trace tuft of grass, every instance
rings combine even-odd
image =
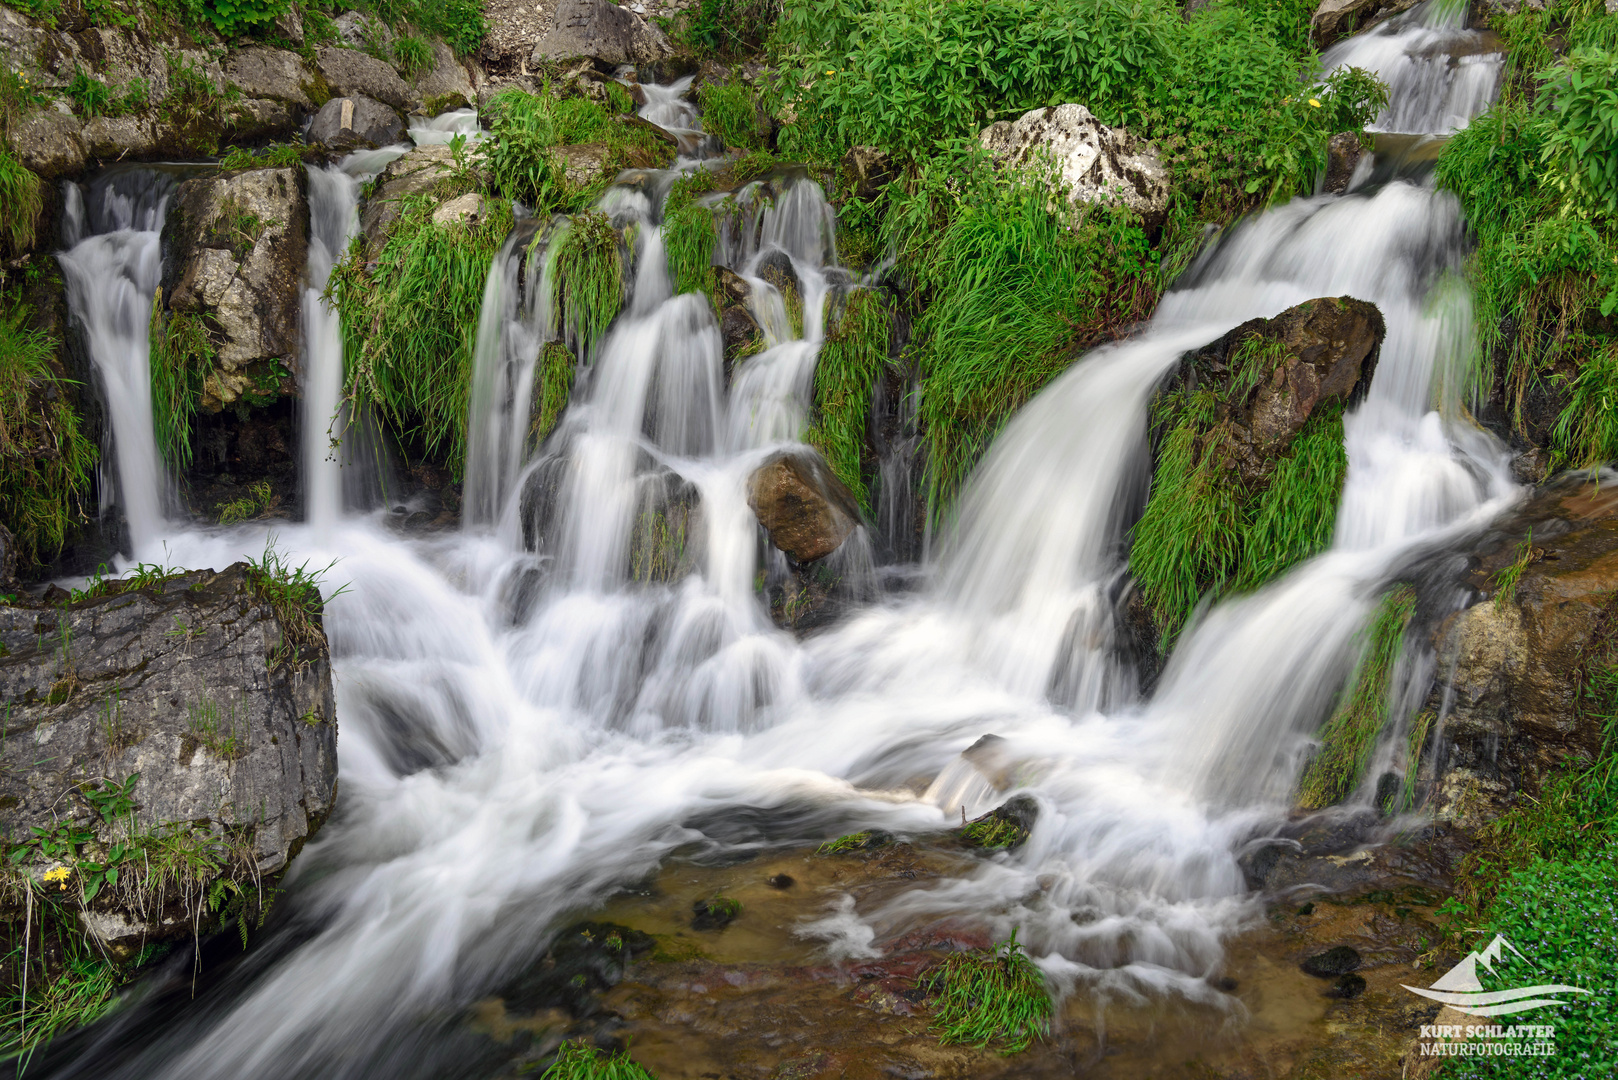
[[[999,850],[1010,849],[1028,840],[1029,831],[1018,822],[991,814],[969,823],[958,830],[959,837],[969,845],[989,850]]]
[[[167,54],[169,93],[158,106],[159,118],[174,129],[181,143],[190,150],[203,155],[211,155],[216,150],[221,132],[229,128],[232,120],[232,107],[241,95],[234,87],[217,88],[205,71],[176,54]]]
[[[1512,564],[1499,571],[1495,577],[1496,592],[1494,598],[1494,604],[1497,610],[1502,609],[1514,601],[1517,586],[1523,573],[1533,560],[1532,530],[1519,545],[1517,555]]]
[[[714,189],[715,179],[709,170],[696,170],[677,179],[664,203],[662,232],[664,246],[675,293],[700,292],[712,297],[714,288],[713,251],[718,236],[712,209],[698,201],[698,196]]]
[[[80,418],[69,402],[68,382],[53,369],[57,346],[45,333],[25,326],[30,311],[20,304],[10,311],[0,309],[0,517],[16,535],[22,559],[36,563],[54,556],[64,544],[70,528],[86,519],[82,503],[89,491],[97,450],[81,429]]]
[[[737,77],[726,83],[706,82],[699,89],[702,128],[706,132],[719,138],[726,147],[748,151],[764,150],[769,130],[761,123],[753,92]]]
[[[165,313],[160,289],[153,303],[149,332],[150,366],[154,428],[158,446],[170,468],[180,473],[189,468],[193,460],[192,425],[207,377],[213,371],[216,352],[202,316],[195,313]]]
[[[256,150],[233,147],[220,159],[219,167],[224,170],[299,167],[303,162],[303,149],[300,145],[282,143]]]
[[[434,66],[435,58],[431,45],[419,37],[407,35],[397,38],[392,45],[393,59],[400,73],[407,79],[429,70]]]
[[[885,832],[862,831],[838,837],[822,844],[817,847],[815,854],[822,856],[836,855],[882,847],[892,842],[893,838]]]
[[[543,347],[539,362],[540,376],[538,390],[538,408],[533,411],[534,420],[530,438],[535,447],[543,442],[555,428],[570,399],[575,369],[575,358],[561,342],[549,341]]]
[[[65,91],[74,104],[74,108],[80,117],[87,119],[111,114],[114,95],[111,88],[104,82],[87,74],[81,67],[76,65],[73,79],[69,83]]]
[[[330,287],[342,317],[349,398],[354,405],[375,407],[414,452],[445,461],[457,479],[463,469],[471,372],[478,318],[489,265],[513,223],[508,205],[495,200],[481,219],[467,228],[445,229],[433,224],[430,216],[438,203],[430,192],[406,197],[397,220],[373,263],[367,263],[362,243],[334,268]]]
[[[276,536],[271,533],[261,559],[248,559],[248,583],[253,595],[269,604],[281,624],[282,637],[268,658],[270,668],[285,666],[295,668],[304,663],[307,654],[326,645],[322,621],[324,602],[320,586],[325,575],[335,564],[335,560],[322,568],[311,570],[308,561],[294,568],[276,548]],[[347,589],[346,584],[332,592],[331,599],[341,594]]]
[[[219,514],[219,524],[227,525],[250,519],[272,506],[275,501],[272,488],[268,481],[261,480],[251,485],[247,494],[228,503],[220,504],[216,507]]]
[[[555,1062],[541,1075],[541,1080],[656,1080],[655,1076],[629,1058],[627,1050],[610,1053],[590,1045],[582,1040],[565,1042],[558,1050]]]
[[[1561,457],[1574,467],[1590,468],[1618,461],[1618,340],[1601,340],[1582,334],[1571,336],[1582,355],[1582,361],[1571,383],[1567,403],[1559,415],[1553,433],[1554,442]]]
[[[954,954],[920,980],[922,987],[939,997],[934,1006],[933,1028],[943,1044],[969,1044],[980,1049],[996,1043],[1005,1055],[1017,1054],[1048,1034],[1053,1006],[1042,975],[1017,939],[1015,930],[1010,938],[993,949]]]
[[[815,419],[804,439],[821,451],[836,476],[855,494],[863,510],[870,512],[868,485],[865,481],[866,438],[871,401],[876,381],[881,378],[887,363],[892,316],[891,308],[882,292],[861,288],[850,293],[834,312],[828,333],[820,351],[814,374]]]
[[[1369,627],[1361,633],[1364,647],[1346,697],[1320,731],[1321,748],[1308,765],[1299,784],[1298,803],[1305,808],[1318,809],[1346,799],[1358,786],[1378,737],[1388,719],[1393,671],[1402,650],[1406,631],[1415,610],[1416,596],[1412,587],[1402,584],[1384,596]]]
[[[39,176],[24,166],[7,147],[0,143],[0,250],[15,254],[22,254],[32,247],[36,239],[37,227],[43,208],[43,183]]]
[[[624,291],[622,238],[606,215],[597,211],[587,211],[575,217],[558,253],[557,274],[562,324],[577,355],[588,360],[620,310]]]
[[[1276,577],[1290,567],[1329,548],[1334,531],[1335,516],[1348,470],[1341,407],[1332,403],[1310,418],[1280,462],[1250,513],[1237,580],[1238,588],[1252,589]]]

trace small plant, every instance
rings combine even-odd
[[[825,856],[850,853],[882,846],[892,842],[892,837],[885,833],[865,831],[844,835],[821,844],[815,851],[816,855]]]
[[[730,898],[720,896],[694,902],[692,907],[693,913],[692,928],[698,930],[714,930],[724,928],[742,913],[742,906],[740,902]]]
[[[276,501],[269,481],[261,480],[250,485],[248,493],[228,503],[220,504],[216,507],[219,513],[219,524],[228,525],[252,518],[272,507]]]
[[[224,170],[297,167],[303,163],[303,149],[300,145],[280,143],[256,151],[233,146],[221,159],[218,166]]]
[[[1533,560],[1532,530],[1518,546],[1516,558],[1511,564],[1497,573],[1495,580],[1496,591],[1494,598],[1495,609],[1499,610],[1514,602],[1517,587],[1522,575]]]
[[[114,110],[114,94],[110,87],[104,82],[88,74],[80,67],[75,66],[75,75],[66,88],[66,94],[73,100],[76,112],[85,119],[112,114]]]
[[[292,0],[202,0],[208,19],[223,37],[231,38],[263,29],[288,12]]]
[[[541,1080],[657,1080],[652,1074],[628,1057],[627,1050],[611,1053],[595,1048],[582,1040],[565,1042],[558,1050],[555,1061],[541,1076]]]
[[[235,704],[230,705],[227,712],[221,711],[219,704],[206,696],[202,701],[189,707],[188,734],[195,742],[222,760],[233,760],[245,755],[248,750],[245,737],[245,717],[242,734],[237,731],[237,708]]]
[[[982,1048],[998,1043],[1004,1055],[1016,1054],[1048,1034],[1053,1006],[1041,973],[1012,932],[1010,939],[993,949],[954,954],[919,980],[922,987],[939,998],[934,1006],[933,1027],[943,1044],[964,1044]]]
[[[435,59],[432,48],[421,38],[413,36],[401,36],[392,43],[392,51],[394,62],[401,74],[408,79],[434,67]]]
[[[213,371],[217,353],[202,315],[190,312],[165,312],[160,289],[154,300],[149,331],[149,362],[154,432],[159,448],[170,468],[180,473],[189,468],[193,459],[192,425],[206,380]]]
[[[319,622],[324,603],[319,585],[323,577],[335,564],[335,559],[322,569],[310,570],[307,562],[295,567],[286,561],[276,549],[276,536],[272,533],[267,540],[262,559],[248,559],[248,579],[254,595],[269,604],[280,622],[282,634],[281,642],[269,658],[270,667],[300,665],[305,650],[324,644],[325,636]],[[331,593],[331,600],[348,590],[345,584]]]
[[[958,831],[961,839],[972,846],[993,850],[1009,849],[1026,841],[1028,833],[1019,823],[990,815],[967,824]]]
[[[33,245],[40,215],[43,209],[43,183],[37,175],[23,165],[4,145],[0,145],[0,249],[14,253],[23,252]],[[0,335],[7,334],[8,328],[0,323]],[[9,333],[17,333],[14,323]],[[7,317],[0,311],[0,321]]]

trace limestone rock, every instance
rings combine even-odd
[[[478,98],[467,70],[456,58],[452,50],[442,42],[433,42],[435,66],[416,77],[412,85],[413,95],[424,103],[428,112],[434,114],[452,109],[472,106]]]
[[[443,203],[432,214],[433,223],[440,226],[453,226],[470,225],[480,220],[484,212],[483,197],[476,193],[469,193]]]
[[[147,157],[154,153],[159,145],[159,134],[154,124],[146,118],[135,116],[108,117],[98,116],[87,121],[82,130],[82,137],[91,156],[110,159]]]
[[[607,0],[560,0],[554,12],[551,28],[534,48],[529,63],[536,68],[546,60],[564,60],[576,57],[589,57],[609,65],[654,63],[672,52],[664,35],[638,15]]]
[[[805,448],[775,453],[748,478],[747,501],[774,545],[797,563],[809,563],[833,553],[859,525],[859,507],[852,493],[838,480],[817,452]]]
[[[47,108],[32,111],[10,129],[9,137],[12,150],[24,165],[48,180],[77,175],[85,169],[88,156],[80,122],[74,115]],[[0,13],[8,13],[6,9],[0,7]]]
[[[399,109],[407,108],[411,102],[412,96],[406,84],[389,64],[353,49],[326,47],[317,52],[318,69],[334,93],[346,96],[363,95]]]
[[[317,113],[308,131],[308,140],[335,150],[385,146],[402,141],[406,127],[398,113],[381,102],[359,94],[345,97],[331,98]]]
[[[979,143],[1003,166],[1032,167],[1047,153],[1056,163],[1059,183],[1074,206],[1099,202],[1123,204],[1150,220],[1160,220],[1167,209],[1170,187],[1168,172],[1149,145],[1124,131],[1103,126],[1082,104],[1065,104],[1029,111],[1015,121],[999,121],[982,130]]]
[[[245,563],[218,573],[199,570],[142,590],[121,590],[67,605],[0,606],[0,695],[7,704],[7,737],[0,749],[0,827],[13,838],[72,819],[110,841],[121,826],[106,822],[85,796],[99,785],[131,783],[136,831],[190,824],[240,844],[239,878],[281,871],[333,809],[337,783],[335,713],[328,652],[318,615],[305,627],[292,624],[256,594]],[[192,921],[159,908],[156,901],[132,908],[129,891],[107,888],[91,904],[90,928],[113,950],[191,931]],[[297,641],[296,656],[284,646]]]
[[[170,311],[205,314],[218,346],[216,360],[224,392],[208,403],[215,408],[236,398],[246,384],[243,368],[278,358],[289,370],[297,367],[302,276],[307,256],[308,209],[301,168],[247,170],[232,175],[188,180],[176,192],[163,230],[164,292]]]
[[[312,79],[298,54],[287,50],[262,47],[251,47],[231,53],[222,64],[225,78],[250,98],[263,98],[286,102],[304,109],[314,108],[308,90]]]
[[[450,175],[453,164],[453,153],[446,144],[430,144],[415,148],[390,163],[377,178],[375,191],[365,205],[361,214],[361,228],[372,248],[379,247],[387,229],[399,216],[399,201],[406,196],[429,188],[440,179]]]
[[[1453,670],[1449,680],[1450,707],[1439,728],[1442,766],[1430,804],[1437,815],[1469,828],[1493,818],[1521,794],[1536,795],[1544,779],[1559,767],[1577,767],[1594,759],[1602,742],[1602,721],[1580,705],[1585,671],[1607,661],[1608,635],[1618,615],[1618,491],[1577,474],[1545,486],[1474,555],[1467,583],[1485,594],[1500,592],[1502,572],[1527,555],[1527,563],[1509,596],[1490,595],[1449,618],[1438,630],[1439,671]]]
[[[347,11],[333,19],[337,33],[344,44],[353,49],[363,49],[371,38],[375,38],[379,44],[390,46],[395,36],[389,28],[379,20],[355,11]]]

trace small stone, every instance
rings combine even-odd
[[[767,879],[767,883],[771,888],[784,890],[791,887],[796,883],[794,878],[786,874],[777,874]]]
[[[1325,992],[1325,996],[1338,999],[1347,1000],[1357,997],[1364,992],[1366,985],[1365,981],[1361,976],[1351,973],[1345,973],[1337,978],[1333,984]]]
[[[1336,946],[1321,953],[1311,956],[1303,961],[1301,968],[1306,974],[1321,978],[1331,978],[1352,972],[1361,966],[1361,958],[1357,951],[1348,946]]]

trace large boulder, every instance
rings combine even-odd
[[[1059,182],[1073,206],[1107,202],[1124,205],[1151,221],[1160,221],[1167,210],[1170,188],[1169,173],[1148,144],[1119,129],[1109,128],[1094,117],[1084,105],[1064,104],[1026,112],[1016,121],[999,121],[981,131],[979,143],[1002,166],[1036,170],[1047,159],[1055,161]]]
[[[51,108],[34,109],[10,127],[9,136],[11,148],[23,165],[49,180],[74,176],[84,171],[89,153],[84,138],[81,122],[71,114]],[[0,6],[0,14],[7,10]]]
[[[353,49],[325,47],[317,51],[318,70],[335,94],[348,96],[361,95],[378,100],[399,109],[407,108],[413,102],[410,90],[395,70],[387,63]]]
[[[1591,680],[1618,661],[1612,640],[1618,621],[1618,488],[1581,474],[1558,479],[1539,491],[1472,554],[1465,582],[1480,599],[1443,622],[1436,637],[1440,672],[1450,676],[1428,705],[1440,718],[1437,780],[1428,804],[1438,817],[1471,829],[1493,818],[1522,798],[1537,796],[1545,779],[1559,768],[1584,768],[1601,752],[1604,719],[1583,692]]]
[[[612,66],[627,64],[651,64],[669,55],[672,50],[663,34],[638,15],[607,0],[560,0],[554,12],[550,29],[533,49],[529,62],[535,68],[547,62],[587,57]]]
[[[385,104],[366,96],[356,94],[349,96],[332,98],[323,105],[312,122],[308,134],[308,140],[335,150],[350,150],[363,147],[379,147],[399,142],[404,138],[405,126],[399,114]]]
[[[818,453],[806,447],[776,452],[750,475],[747,486],[747,502],[775,546],[798,564],[810,563],[830,555],[853,533],[859,522],[858,502]]]
[[[279,360],[288,371],[296,371],[299,352],[302,277],[307,257],[308,208],[302,169],[282,168],[253,170],[185,181],[175,194],[163,229],[163,292],[169,311],[203,315],[217,346],[215,368],[204,387],[204,406],[215,411],[250,391],[279,390],[270,360]]]
[[[434,66],[414,78],[411,87],[414,94],[424,104],[427,112],[434,115],[452,109],[467,107],[476,104],[477,96],[467,69],[456,58],[452,50],[442,42],[433,42]]]
[[[332,811],[337,784],[335,711],[328,653],[318,605],[271,603],[259,572],[239,563],[222,572],[196,571],[139,586],[116,581],[75,602],[0,604],[0,693],[6,704],[6,739],[0,742],[0,826],[15,843],[46,829],[94,836],[75,853],[30,847],[17,869],[36,880],[76,888],[118,842],[168,836],[174,843],[206,844],[218,866],[192,867],[198,879],[162,898],[140,887],[153,868],[145,859],[127,857],[120,876],[90,898],[84,928],[123,956],[144,942],[191,932],[194,917],[180,908],[198,904],[214,877],[252,884],[282,870]],[[108,802],[119,791],[128,805]]]
[[[373,250],[379,248],[389,228],[400,215],[400,203],[406,196],[429,189],[440,180],[451,175],[454,162],[451,147],[441,144],[429,144],[415,148],[391,162],[377,178],[375,190],[364,206],[360,220],[361,228]]]
[[[226,79],[248,97],[269,99],[285,102],[307,110],[315,106],[308,90],[313,86],[313,74],[306,70],[299,54],[287,50],[263,47],[253,47],[232,52],[223,62],[223,71]]]

